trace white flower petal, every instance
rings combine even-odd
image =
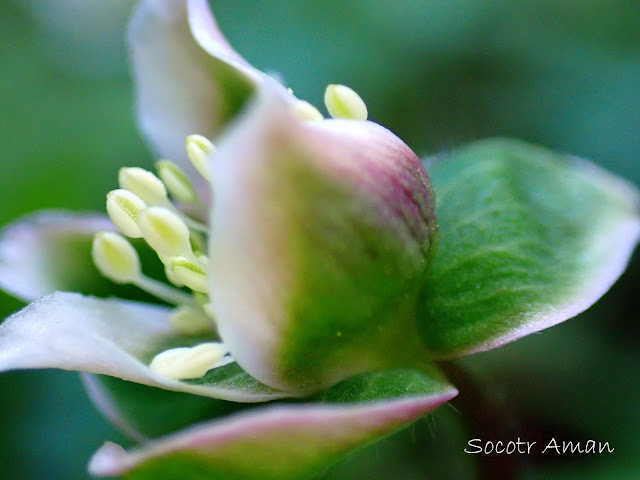
[[[212,12],[209,6],[208,0],[188,0],[188,19],[191,31],[194,38],[199,45],[212,56],[234,67],[243,73],[248,77],[256,81],[261,80],[264,74],[253,67],[235,51],[221,32]]]
[[[201,181],[187,158],[184,141],[189,134],[200,134],[214,139],[222,127],[242,106],[263,74],[249,65],[232,48],[219,30],[206,0],[141,0],[136,8],[129,27],[129,41],[140,128],[157,155],[177,162],[186,170],[194,181]]]
[[[191,345],[202,342],[202,337],[178,336],[170,327],[168,321],[170,310],[164,307],[118,300],[106,300],[82,296],[78,294],[58,292],[33,303],[4,321],[0,327],[0,371],[37,368],[56,368],[108,375],[151,386],[210,397],[241,402],[260,402],[282,397],[287,395],[262,385],[240,370],[236,364],[230,364],[209,372],[205,377],[192,382],[177,381],[153,373],[148,366],[150,359],[169,345]]]
[[[359,372],[386,367],[397,359],[393,351],[409,339],[402,348],[408,351],[416,324],[408,313],[424,273],[435,227],[432,196],[429,180],[417,156],[391,132],[371,122],[346,120],[300,121],[292,114],[278,88],[266,82],[257,101],[219,145],[212,173],[215,200],[212,213],[209,255],[211,291],[220,334],[239,364],[254,377],[276,388],[312,391]]]
[[[96,232],[114,229],[113,225],[105,215],[50,211],[45,211],[24,217],[4,228],[0,233],[0,288],[25,301],[30,301],[58,290],[68,290],[78,286],[91,284],[99,275],[92,262],[90,253],[93,237]]]

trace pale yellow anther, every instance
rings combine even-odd
[[[149,206],[165,206],[169,203],[165,186],[159,178],[151,172],[141,168],[135,167],[133,168],[122,168],[119,170],[118,181],[121,188],[129,191],[135,194],[145,202]]]
[[[200,135],[191,135],[186,138],[186,148],[187,154],[191,162],[198,172],[207,180],[211,180],[209,161],[210,163],[210,158],[216,150],[214,144],[205,137]]]
[[[166,160],[160,160],[156,165],[160,178],[172,196],[177,200],[184,203],[192,203],[197,201],[198,197],[191,183],[186,175],[177,165],[170,161]]]
[[[114,224],[123,234],[132,238],[140,238],[142,234],[138,225],[139,216],[147,207],[146,203],[135,194],[127,190],[121,189],[111,191],[107,194],[106,209],[111,220]]]
[[[124,237],[117,233],[113,232],[100,232],[95,235],[92,246],[92,254],[93,262],[102,275],[117,283],[131,283],[137,280],[141,274],[141,270],[139,257],[135,249]]]
[[[197,265],[184,257],[178,257],[171,263],[171,269],[175,277],[187,287],[197,292],[206,293],[208,292],[208,279],[207,272],[199,265]]]
[[[142,235],[149,245],[161,256],[176,256],[189,255],[191,252],[191,247],[189,241],[189,229],[181,218],[176,214],[164,207],[150,207],[141,213],[138,222]]]
[[[203,312],[188,306],[180,306],[173,311],[169,318],[169,323],[175,331],[181,334],[192,335],[206,333],[212,331],[213,327],[213,323],[211,319],[206,316]]]
[[[352,89],[343,85],[338,85],[332,84],[327,87],[324,97],[325,104],[329,113],[333,118],[340,119],[367,120],[368,113],[366,105],[360,96]]]
[[[315,107],[309,103],[303,100],[298,100],[290,107],[295,116],[302,120],[307,121],[311,121],[322,120],[324,118],[319,110]]]
[[[228,351],[227,347],[223,343],[212,342],[198,345],[190,348],[186,347],[170,349],[159,354],[154,358],[149,366],[152,371],[163,376],[178,380],[200,378],[206,374],[209,370],[225,364],[224,358]]]
[[[171,269],[170,263],[164,265],[165,275],[167,279],[168,279],[170,283],[177,287],[184,287],[184,283],[181,282],[175,275]]]

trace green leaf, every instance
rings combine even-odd
[[[97,452],[90,464],[90,472],[100,476],[121,476],[134,480],[152,479],[157,480],[209,479],[228,480],[293,480],[310,478],[349,452],[380,438],[408,424],[453,397],[457,393],[439,373],[413,370],[393,370],[359,375],[335,386],[317,398],[313,403],[284,405],[256,408],[221,421],[217,420],[196,426],[157,441],[149,443],[129,453],[114,444],[107,444]]]
[[[640,234],[640,196],[632,185],[586,161],[513,140],[496,139],[478,142],[431,161],[426,166],[435,187],[439,233],[437,251],[421,299],[419,323],[423,339],[432,353],[440,357],[450,357],[488,350],[563,321],[584,311],[606,292],[624,270]]]

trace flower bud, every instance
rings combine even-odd
[[[131,244],[122,236],[113,232],[101,232],[95,235],[92,246],[92,255],[94,263],[102,275],[118,283],[132,283],[140,277],[140,262],[138,254]]]
[[[218,366],[224,358],[228,351],[225,345],[221,343],[212,342],[198,345],[190,348],[186,347],[176,348],[167,350],[155,356],[150,365],[150,369],[155,373],[174,379],[187,379],[200,378],[205,375],[207,371]]]
[[[139,225],[142,235],[149,245],[159,254],[165,256],[179,256],[187,254],[191,252],[191,247],[189,241],[189,230],[185,223],[178,215],[163,207],[150,207],[141,213],[139,219]]]
[[[183,257],[178,257],[171,263],[171,269],[175,278],[189,288],[197,292],[207,293],[209,289],[208,282],[208,277],[206,271],[199,266]]]
[[[159,206],[168,204],[167,192],[165,186],[159,178],[151,172],[144,169],[135,167],[135,168],[120,168],[118,179],[120,187],[133,193],[142,199],[148,206]]]
[[[189,135],[186,140],[186,149],[189,159],[198,172],[207,180],[211,180],[209,163],[211,155],[216,151],[216,149],[212,142],[200,135]]]
[[[136,195],[128,190],[119,189],[109,192],[107,195],[106,209],[111,220],[118,229],[125,235],[132,238],[141,238],[142,234],[138,225],[140,213],[147,208],[146,203]]]
[[[343,85],[329,85],[326,90],[324,98],[326,106],[332,118],[341,119],[367,120],[368,113],[366,105],[360,96],[352,89]]]
[[[211,218],[209,282],[214,296],[213,309],[219,334],[232,353],[236,362],[255,378],[272,387],[307,394],[364,371],[406,365],[407,358],[424,357],[415,323],[415,310],[426,272],[436,229],[432,185],[418,157],[395,135],[373,122],[337,120],[302,122],[290,113],[290,104],[274,95],[268,97],[266,91],[253,112],[233,129],[220,145],[213,171],[216,195]]]
[[[179,201],[185,203],[191,203],[198,200],[198,196],[185,173],[175,164],[167,160],[162,160],[156,164],[159,176],[166,187],[174,198]]]

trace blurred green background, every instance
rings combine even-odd
[[[320,106],[325,84],[336,82],[352,86],[366,99],[372,119],[392,129],[420,154],[435,153],[483,136],[513,136],[591,159],[640,185],[640,6],[636,0],[502,0],[269,0],[212,0],[215,12],[232,45],[259,69],[280,72],[297,94]],[[150,166],[151,158],[136,131],[123,35],[132,0],[64,0],[52,1],[1,0],[0,7],[0,226],[26,213],[45,208],[103,211],[105,193],[114,187],[119,166]],[[609,441],[616,451],[609,455],[530,456],[510,459],[527,479],[634,479],[640,476],[640,265],[637,254],[629,270],[606,297],[581,317],[496,351],[466,359],[463,364],[473,371],[487,401],[500,414],[482,420],[475,428],[505,428],[505,438]],[[97,414],[87,399],[76,374],[50,371],[9,373],[0,376],[0,479],[85,479],[89,455],[106,439],[127,443]],[[475,431],[469,427],[473,412],[461,401],[455,408],[442,407],[433,416],[345,461],[322,477],[328,479],[473,479],[475,469],[486,472],[492,459],[462,453]],[[19,308],[21,303],[0,292],[0,319]]]

